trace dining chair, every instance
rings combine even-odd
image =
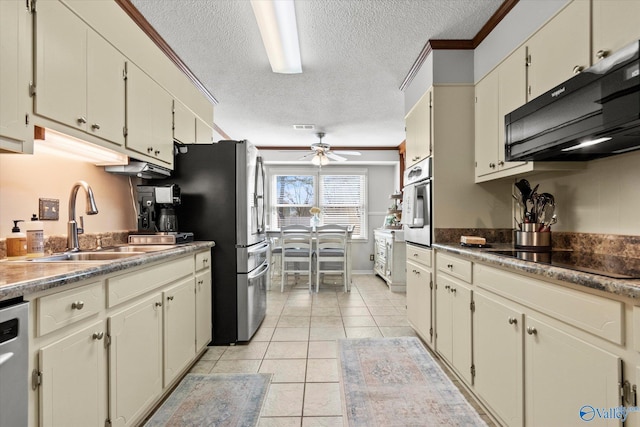
[[[274,275],[279,274],[281,269],[282,263],[282,248],[280,240],[280,235],[269,237],[270,247],[269,255],[270,275],[270,280],[273,279]],[[271,285],[271,280],[269,282],[269,290]]]
[[[316,246],[315,252],[316,258],[316,294],[319,290],[320,280],[321,274],[329,273],[334,274],[341,274],[345,291],[347,291],[347,261],[346,257],[347,249],[347,240],[348,226],[333,224],[324,225],[316,227],[314,234]],[[340,268],[335,268],[335,264],[340,264]]]
[[[309,291],[312,292],[312,259],[313,255],[312,228],[308,226],[300,225],[281,226],[280,245],[282,249],[281,256],[281,292],[284,292],[284,284],[287,279],[287,275],[293,273],[296,277],[300,274],[306,274],[309,282]]]

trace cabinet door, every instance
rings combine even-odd
[[[411,262],[407,262],[407,280],[406,284],[407,304],[407,316],[410,323],[427,344],[432,345],[432,326],[431,322],[432,304],[432,273],[425,268],[417,264]]]
[[[461,376],[471,385],[472,380],[471,370],[472,364],[472,341],[471,310],[472,292],[469,288],[458,283],[450,288],[452,320],[452,361],[453,367],[457,369]]]
[[[636,0],[593,0],[593,23],[592,27],[593,47],[593,54],[592,59],[594,63],[598,61],[603,57],[623,47],[633,41],[637,42],[640,37],[640,28],[638,25],[638,18],[640,15],[640,1]]]
[[[431,145],[431,128],[432,124],[431,103],[432,90],[429,89],[407,115],[405,119],[406,129],[406,161],[408,167],[430,155]]]
[[[173,115],[172,110],[173,100],[169,94],[146,74],[132,63],[127,63],[126,99],[127,111],[127,126],[126,147],[130,149],[159,160],[171,167],[173,163]]]
[[[212,308],[213,304],[212,297],[212,292],[211,273],[209,269],[200,273],[196,277],[196,351],[199,351],[210,343],[212,336]]]
[[[498,124],[498,72],[494,70],[477,83],[475,87],[475,158],[476,176],[482,176],[493,172],[497,170],[497,155],[499,139]]]
[[[213,129],[203,121],[196,117],[195,121],[196,127],[195,143],[202,143],[204,144],[213,142]]]
[[[41,1],[37,7],[35,57],[36,93],[33,112],[78,129],[86,130],[87,116],[86,76],[87,72],[87,38],[88,26],[69,9],[58,1]]]
[[[194,278],[190,277],[172,286],[163,292],[164,316],[164,378],[163,382],[165,387],[169,385],[195,355],[195,327],[196,315],[194,315],[195,309]]]
[[[453,346],[452,342],[453,330],[453,325],[451,299],[451,281],[447,280],[442,275],[436,274],[436,294],[435,307],[436,329],[436,346],[438,353],[442,355],[449,363],[453,363]]]
[[[473,332],[474,360],[475,370],[474,387],[477,392],[490,406],[506,425],[513,426],[523,426],[523,314],[504,305],[488,297],[474,293],[475,310],[473,316]]]
[[[119,145],[124,145],[125,108],[125,89],[124,72],[125,60],[121,53],[99,35],[92,30],[88,30],[87,65],[88,82],[87,91],[87,115],[88,121],[87,128],[88,132]]]
[[[131,426],[161,393],[162,389],[163,356],[162,351],[162,294],[156,294],[143,300],[131,307],[108,318],[111,343],[109,350],[109,417],[113,426]]]
[[[173,110],[173,136],[175,140],[185,144],[190,144],[196,142],[196,116],[183,104],[177,100],[173,100],[174,105]]]
[[[497,162],[499,170],[505,170],[525,164],[527,162],[505,162],[505,115],[520,107],[526,103],[526,47],[521,47],[504,60],[498,68],[499,81],[498,84],[498,128],[497,151]]]
[[[530,64],[528,70],[529,92],[529,100],[533,99],[573,76],[575,67],[587,68],[590,63],[590,1],[578,0],[572,2],[527,41]]]
[[[104,343],[105,325],[102,320],[43,348],[39,352],[39,361],[43,379],[39,395],[40,426],[93,426],[104,425],[107,416],[106,412],[107,404],[106,394],[107,384],[106,350]]]
[[[2,97],[0,104],[0,151],[4,150],[32,152],[30,144],[28,149],[21,142],[30,139],[26,117],[29,111],[28,107],[29,97],[29,79],[30,73],[28,69],[29,61],[28,55],[31,51],[28,41],[28,33],[30,13],[24,1],[11,0],[7,1],[0,1],[0,93]],[[8,141],[2,141],[5,137]]]
[[[591,421],[588,425],[607,426],[613,425],[611,420],[595,416],[591,419],[580,419],[579,410],[587,405],[592,408],[614,408],[620,406],[618,384],[621,378],[621,362],[620,358],[577,338],[568,330],[561,329],[533,316],[527,316],[525,320],[525,384],[526,408],[526,425],[532,426],[571,425],[578,425],[585,421]],[[589,408],[584,408],[588,418]]]

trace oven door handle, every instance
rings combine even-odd
[[[268,261],[265,261],[261,266],[255,269],[247,275],[249,280],[250,281],[266,274],[269,269],[269,265]]]
[[[269,241],[265,241],[265,242],[261,244],[254,247],[250,247],[247,252],[249,256],[250,255],[258,254],[267,252],[270,245],[269,246]]]

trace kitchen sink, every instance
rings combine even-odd
[[[118,246],[113,248],[105,249],[101,252],[116,253],[145,252],[153,252],[171,249],[175,247],[175,245],[127,245],[125,246]]]
[[[34,262],[66,262],[89,261],[109,261],[132,257],[143,254],[145,252],[108,252],[105,251],[101,252],[74,252],[57,254],[39,258],[35,258],[30,261]]]

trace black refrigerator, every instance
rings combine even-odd
[[[262,159],[256,147],[247,141],[224,141],[211,144],[192,144],[180,145],[175,158],[174,171],[171,180],[180,186],[182,202],[177,212],[180,228],[194,232],[194,240],[212,240],[216,243],[212,250],[212,327],[213,345],[231,344],[241,341],[249,341],[266,315],[266,293],[269,270],[268,254],[269,246],[265,233],[264,190],[264,171]]]

